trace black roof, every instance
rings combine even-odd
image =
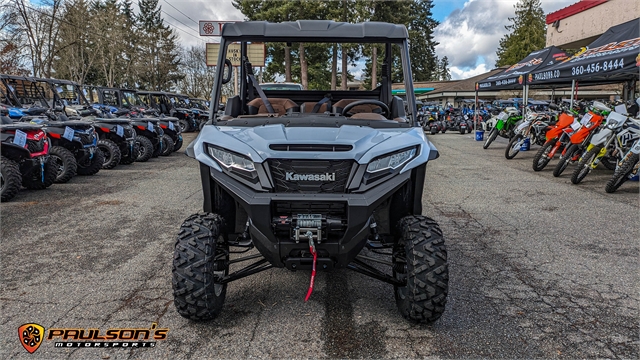
[[[299,20],[294,22],[273,23],[264,21],[255,21],[228,23],[222,28],[222,36],[228,40],[237,41],[285,41],[328,42],[357,40],[357,42],[400,42],[408,38],[408,33],[405,26],[380,22],[351,23],[339,22],[328,20]]]

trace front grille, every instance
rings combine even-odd
[[[43,152],[46,140],[46,139],[43,138],[39,140],[27,140],[27,149],[28,149],[30,153],[36,153]]]
[[[275,185],[275,191],[285,193],[344,193],[351,170],[353,166],[353,160],[307,160],[285,159],[269,159],[268,163]],[[323,180],[319,181],[307,180],[287,180],[287,173],[302,175],[314,175],[335,174],[335,180]]]
[[[272,204],[272,216],[290,216],[294,214],[321,214],[326,216],[330,215],[347,219],[346,202],[314,202],[306,201],[302,202],[290,201],[284,202],[274,201]]]
[[[350,151],[353,147],[350,145],[342,145],[320,144],[271,144],[269,146],[271,150],[280,151],[308,151],[331,152],[337,152]]]

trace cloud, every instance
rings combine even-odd
[[[450,69],[453,79],[462,79],[471,76],[480,74],[493,68],[497,59],[496,53],[500,39],[508,32],[504,27],[510,23],[507,17],[513,17],[515,13],[514,6],[518,0],[470,0],[460,9],[453,10],[434,31],[434,39],[440,43],[436,48],[436,52],[439,57],[447,56],[449,61]],[[552,12],[576,2],[573,0],[543,0],[542,5],[545,13]]]

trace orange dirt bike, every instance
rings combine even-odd
[[[596,101],[589,109],[589,110],[582,118],[580,122],[580,127],[570,138],[571,145],[565,148],[561,155],[558,163],[553,172],[554,177],[559,177],[568,166],[577,162],[589,144],[591,138],[599,129],[605,118],[612,110],[604,104]]]
[[[533,171],[542,171],[558,151],[562,151],[569,142],[570,136],[575,132],[574,128],[578,128],[579,124],[576,120],[577,112],[573,110],[569,110],[559,114],[557,123],[548,130],[546,134],[546,141],[533,158]],[[550,105],[550,108],[554,110],[558,109],[556,106]]]

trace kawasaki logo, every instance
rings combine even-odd
[[[287,172],[285,180],[290,181],[335,181],[335,173],[315,174],[296,174],[292,172]]]

